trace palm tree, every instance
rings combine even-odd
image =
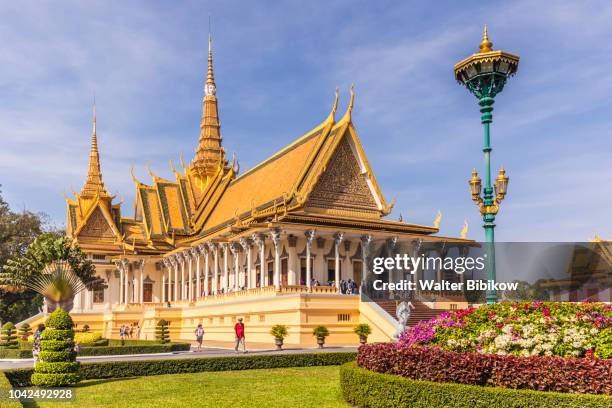
[[[69,238],[50,233],[41,235],[31,244],[23,255],[8,260],[0,275],[0,285],[22,289],[29,288],[44,296],[47,302],[48,312],[52,311],[59,307],[67,311],[72,310],[73,300],[76,294],[85,289],[92,290],[105,288],[104,279],[95,276],[95,268],[75,242]]]

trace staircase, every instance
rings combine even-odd
[[[426,321],[438,316],[442,313],[449,311],[445,309],[432,309],[420,301],[411,301],[414,307],[411,311],[410,317],[408,321],[408,326],[410,327],[416,325],[420,321]],[[394,319],[396,320],[396,306],[397,302],[393,300],[376,300],[375,303],[379,306]]]

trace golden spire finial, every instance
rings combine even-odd
[[[479,47],[480,49],[480,53],[492,52],[492,42],[489,41],[487,25],[486,24],[484,25],[483,38]]]
[[[216,88],[214,80],[213,66],[212,43],[212,36],[210,26],[210,15],[209,18],[209,24],[208,47],[208,67],[206,84],[205,89],[205,96],[212,96],[216,95]]]
[[[86,196],[94,196],[97,192],[102,196],[107,197],[111,195],[106,191],[102,178],[97,138],[96,121],[96,109],[95,98],[94,96],[93,110],[92,131],[91,144],[89,158],[89,164],[87,177],[84,185],[81,191],[81,195]]]

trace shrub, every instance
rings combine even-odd
[[[2,327],[0,335],[0,347],[8,349],[17,349],[19,346],[18,338],[17,337],[15,327],[12,322],[6,322]]]
[[[569,394],[524,390],[517,390],[494,387],[485,387],[481,386],[413,380],[394,375],[376,373],[359,367],[353,362],[340,366],[340,383],[343,396],[352,406],[381,408],[408,407],[420,408],[441,407],[466,408],[516,408],[520,407],[529,408],[561,407],[566,408],[597,408],[610,407],[612,403],[612,398],[606,396],[596,395]]]
[[[41,350],[38,357],[41,361],[36,364],[34,373],[31,378],[32,385],[52,387],[58,387],[76,384],[80,379],[78,374],[79,364],[76,360],[76,354],[73,350],[74,346],[74,334],[72,330],[73,322],[69,314],[59,307],[50,316],[46,324],[47,328],[41,336]]]
[[[52,328],[58,330],[72,330],[74,325],[73,321],[69,314],[60,308],[58,312],[57,308],[49,317],[46,323],[47,328]]]
[[[448,312],[426,322],[421,322],[405,331],[400,337],[399,344],[408,348],[424,346],[439,347],[448,351],[519,355],[523,356],[540,355],[571,357],[590,356],[595,348],[599,332],[612,328],[612,305],[600,303],[534,302],[511,303],[505,302],[481,307]]]
[[[612,359],[612,329],[608,329],[600,332],[598,336],[594,356],[598,358],[607,359]]]
[[[11,389],[13,389],[14,386],[10,383],[8,379],[3,372],[0,372],[0,395],[2,399],[2,402],[0,406],[7,408],[20,408],[23,406],[19,400],[11,400],[7,398]]]
[[[354,333],[361,337],[366,337],[370,335],[371,333],[371,327],[367,324],[357,324],[354,329]]]
[[[324,338],[329,336],[330,334],[328,329],[324,326],[318,326],[313,329],[313,336],[314,336],[318,338]]]
[[[75,343],[78,344],[82,345],[88,343],[93,343],[102,339],[102,338],[101,334],[97,333],[87,332],[76,332],[74,338]]]
[[[82,356],[121,355],[136,354],[165,353],[180,351],[189,351],[191,346],[189,343],[167,343],[163,344],[135,345],[128,345],[122,346],[82,347],[78,354]]]
[[[0,359],[15,359],[28,358],[32,358],[32,350],[30,349],[4,349],[0,348]]]
[[[340,365],[350,361],[354,361],[356,354],[351,352],[332,352],[328,353],[316,353],[265,355],[238,356],[207,358],[125,361],[80,364],[78,375],[85,380],[95,379],[118,378],[167,374],[190,373],[210,371],[220,371],[277,368]],[[26,387],[31,385],[30,376],[34,376],[32,369],[18,369],[4,372],[13,386],[18,387]]]
[[[551,357],[532,356],[526,357],[472,353],[447,352],[442,350],[419,348],[401,348],[391,342],[360,346],[356,363],[362,367],[376,372],[393,374],[412,379],[439,382],[449,382],[476,385],[488,385],[509,388],[526,388],[535,390],[546,391],[600,394],[612,394],[612,360]]]
[[[85,333],[89,332],[90,327],[88,326],[90,325],[86,324],[82,327],[82,332]]]
[[[168,328],[168,323],[167,321],[162,319],[157,323],[156,330],[156,340],[160,343],[166,343],[170,342]]]
[[[274,325],[271,329],[270,334],[276,339],[283,339],[287,336],[288,332],[288,329],[286,325],[282,325],[278,324],[280,325]]]
[[[27,340],[27,339],[32,333],[32,331],[30,325],[27,323],[25,323],[18,327],[18,329],[19,337],[23,340]]]

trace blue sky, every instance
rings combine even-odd
[[[340,115],[346,108],[350,83],[356,86],[354,122],[387,200],[397,198],[393,219],[401,212],[405,221],[431,225],[438,209],[442,212],[441,234],[457,236],[465,219],[470,224],[469,238],[482,239],[481,221],[466,186],[472,167],[483,170],[482,133],[476,99],[453,81],[452,65],[477,50],[484,22],[488,24],[493,47],[521,55],[519,71],[496,100],[492,133],[494,170],[503,164],[510,178],[509,191],[497,220],[496,239],[506,241],[581,241],[597,233],[612,239],[612,96],[612,5],[608,2],[545,2],[520,1],[406,2],[332,1],[293,2],[42,2],[2,2],[0,33],[0,180],[3,195],[14,208],[46,212],[58,225],[65,221],[64,193],[80,189],[85,178],[91,130],[92,93],[97,99],[98,131],[104,179],[109,191],[121,194],[124,214],[133,214],[134,188],[129,172],[132,163],[139,179],[148,182],[147,161],[160,176],[171,177],[169,159],[192,158],[198,135],[206,63],[208,15],[212,15],[217,88],[225,151],[236,154],[244,171],[319,124],[329,113],[336,85],[341,89]]]

